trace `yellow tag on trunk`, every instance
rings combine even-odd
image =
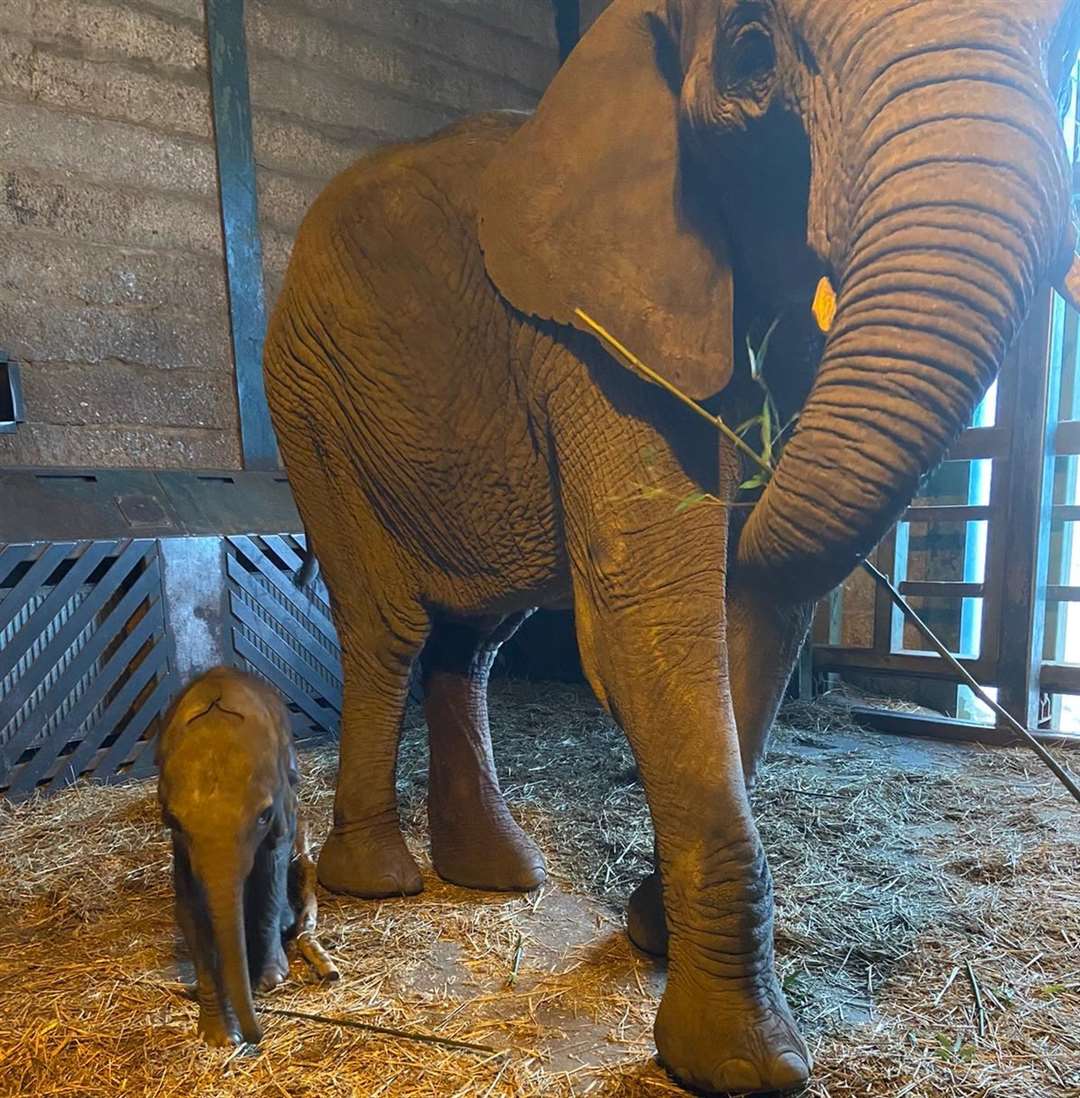
[[[821,331],[825,334],[829,332],[834,321],[837,307],[837,301],[835,292],[830,281],[827,277],[822,277],[818,284],[812,307],[813,314]]]

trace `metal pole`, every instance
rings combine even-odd
[[[262,355],[266,321],[245,33],[243,0],[205,0],[215,140],[236,384],[244,468],[260,470],[276,469],[281,466],[266,399],[262,368]]]

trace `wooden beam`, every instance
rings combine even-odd
[[[947,455],[946,460],[953,461],[1001,458],[1007,456],[1008,448],[1008,433],[999,426],[987,427],[969,428],[963,432]]]
[[[1057,343],[1055,316],[1060,304],[1048,288],[1040,293],[1018,340],[1012,423],[1012,444],[1006,471],[1008,508],[1005,520],[1004,568],[999,658],[999,702],[1023,727],[1036,728],[1039,719],[1040,677],[1044,635],[1044,601],[1046,592],[1053,495],[1054,429],[1057,419],[1061,356],[1052,344]],[[1027,395],[1022,412],[1015,398],[1021,391]]]
[[[1059,693],[1080,695],[1080,665],[1051,662],[1047,662],[1042,665],[1040,676],[1040,684],[1043,690],[1049,693]]]
[[[982,598],[985,594],[984,584],[947,581],[905,581],[899,585],[899,590],[903,595],[916,597],[959,598]]]
[[[814,649],[814,672],[837,671],[855,671],[869,675],[901,676],[958,682],[956,672],[934,652],[881,653],[872,649],[849,648],[817,645]],[[985,661],[962,658],[960,662],[977,681],[986,686],[996,685],[995,668]]]
[[[1019,746],[1016,736],[1008,730],[966,722],[942,716],[931,716],[890,710],[855,707],[851,714],[857,722],[874,730],[894,735],[979,743],[995,746]],[[1045,746],[1080,748],[1080,736],[1071,733],[1038,731],[1031,734]]]
[[[1080,454],[1080,420],[1069,420],[1057,424],[1054,443],[1054,452],[1058,455],[1069,455]]]
[[[576,45],[580,37],[580,0],[552,0],[555,11],[555,23],[560,65],[564,62]]]
[[[913,505],[907,509],[903,517],[903,521],[915,523],[920,522],[954,522],[985,521],[993,516],[993,508],[985,505],[933,505],[927,506]]]

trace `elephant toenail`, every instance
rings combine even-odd
[[[811,1067],[810,1063],[796,1052],[788,1052],[777,1057],[773,1074],[773,1084],[776,1089],[782,1090],[795,1088],[801,1086],[807,1082],[809,1078]]]
[[[717,1076],[723,1080],[725,1087],[733,1093],[746,1093],[761,1092],[763,1085],[760,1072],[751,1062],[739,1058],[735,1058],[724,1062]]]

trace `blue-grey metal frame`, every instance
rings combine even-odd
[[[244,0],[205,0],[215,138],[233,350],[244,468],[262,470],[277,468],[280,462],[265,393],[262,364],[266,317],[251,110],[244,18]]]

